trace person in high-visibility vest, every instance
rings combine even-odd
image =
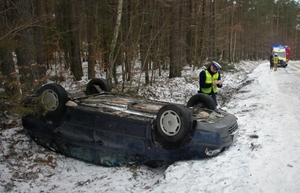
[[[277,71],[277,67],[279,62],[279,59],[277,53],[275,53],[273,59],[274,67],[274,71]]]
[[[210,95],[213,99],[215,101],[216,105],[218,105],[217,100],[217,88],[221,88],[223,85],[224,80],[221,80],[221,76],[219,72],[220,69],[222,68],[221,65],[214,61],[212,61],[208,68],[204,70],[201,71],[199,75],[199,80],[200,90],[197,92],[202,93],[204,93]]]

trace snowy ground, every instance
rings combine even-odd
[[[216,193],[220,192],[229,193],[240,193],[267,192],[278,193],[285,192],[292,193],[300,192],[300,153],[300,121],[298,117],[300,102],[300,61],[290,61],[288,68],[280,68],[275,72],[270,70],[268,62],[243,62],[236,67],[239,71],[223,73],[224,86],[220,91],[219,101],[223,109],[237,116],[240,129],[239,137],[236,142],[228,149],[216,157],[206,159],[177,162],[167,167],[153,169],[148,167],[135,165],[109,168],[90,164],[56,154],[37,145],[31,141],[18,124],[12,128],[1,128],[0,139],[0,192],[17,192],[24,193],[47,192],[84,192],[99,193],[128,192],[191,193],[195,192]],[[189,68],[183,72],[184,77],[170,80],[164,79],[157,79],[157,83],[152,88],[146,87],[140,90],[140,94],[146,97],[155,99],[180,102],[184,103],[191,96],[198,91],[198,76],[200,69],[192,72]]]

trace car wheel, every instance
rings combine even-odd
[[[192,107],[196,106],[201,108],[205,108],[209,109],[214,110],[216,109],[216,105],[214,99],[213,101],[212,97],[206,94],[202,93],[198,93],[198,94],[192,96],[187,103],[187,107]]]
[[[100,78],[98,78],[90,80],[86,87],[86,94],[89,95],[99,93],[99,91],[96,86],[98,86],[101,90],[106,92],[110,92],[112,89],[111,85],[104,79]]]
[[[157,115],[156,122],[157,129],[159,134],[164,138],[164,140],[171,142],[178,142],[184,139],[190,131],[192,126],[191,122],[191,118],[188,111],[184,106],[173,104],[169,104],[164,106],[159,110],[159,111]]]
[[[45,109],[47,113],[46,112],[45,118],[55,123],[57,123],[62,120],[66,112],[67,108],[67,106],[65,105],[68,100],[68,96],[66,90],[60,85],[53,83],[43,86],[38,92],[44,109]]]

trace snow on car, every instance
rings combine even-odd
[[[231,145],[238,135],[239,129],[236,117],[228,112],[216,109],[216,105],[210,96],[200,93],[191,97],[186,105],[150,100],[113,93],[111,87],[105,79],[93,79],[88,83],[85,91],[74,93],[68,93],[61,85],[53,83],[44,85],[38,92],[26,98],[25,105],[35,109],[35,113],[28,115],[21,120],[25,130],[34,141],[41,145],[64,155],[96,164],[108,166],[116,166],[134,162],[154,166],[171,163],[181,160],[200,159],[204,157],[217,155]],[[38,107],[42,105],[42,111]]]

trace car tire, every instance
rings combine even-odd
[[[286,62],[284,61],[281,62],[281,67],[285,67],[284,68],[286,67]]]
[[[196,106],[201,108],[205,108],[209,109],[214,110],[216,109],[216,105],[214,99],[213,101],[212,97],[206,94],[202,93],[198,93],[198,94],[192,96],[187,103],[187,107],[194,107]]]
[[[106,92],[110,92],[112,89],[111,85],[104,79],[100,78],[95,78],[97,79],[91,79],[87,85],[86,88],[86,94],[89,95],[99,93],[99,92],[95,87],[95,86],[99,86],[101,90]]]
[[[53,83],[51,83],[43,86],[38,92],[39,98],[40,96],[41,103],[46,111],[45,117],[47,121],[52,121],[53,123],[57,123],[61,121],[65,115],[67,108],[67,106],[65,105],[68,100],[68,95],[66,91],[61,85]]]
[[[191,118],[189,113],[185,106],[174,104],[169,104],[164,106],[158,111],[158,113],[156,119],[156,125],[158,133],[163,139],[169,142],[173,143],[182,141],[188,134],[191,130],[192,126]]]

